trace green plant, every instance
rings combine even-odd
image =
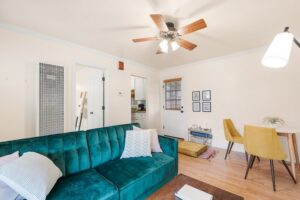
[[[264,123],[271,124],[273,125],[276,124],[284,125],[285,123],[286,122],[282,119],[278,117],[265,117],[263,120]]]

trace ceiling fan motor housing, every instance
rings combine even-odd
[[[175,27],[174,23],[170,22],[166,22],[167,28],[168,26],[168,31],[160,31],[160,37],[163,39],[171,41],[176,39],[180,36],[177,31]]]

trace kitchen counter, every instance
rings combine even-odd
[[[131,111],[131,113],[146,113],[146,111],[142,111],[136,110],[138,111]]]

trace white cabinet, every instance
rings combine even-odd
[[[131,90],[134,90],[135,88],[135,77],[131,77]]]
[[[132,123],[139,123],[141,127],[141,128],[145,128],[147,127],[146,124],[146,112],[136,112],[132,113]]]
[[[146,82],[144,78],[136,77],[132,77],[131,80],[131,89],[134,89],[135,91],[135,100],[144,100],[146,99],[145,90],[146,89],[145,86],[146,85],[145,82]]]

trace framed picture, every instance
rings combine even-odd
[[[192,105],[193,112],[200,112],[201,111],[201,107],[200,102],[193,102]]]
[[[205,112],[211,112],[211,102],[202,102],[202,111]]]
[[[211,101],[211,90],[203,90],[202,93],[202,100],[205,101]]]
[[[200,97],[201,95],[200,91],[193,91],[192,94],[192,101],[200,101]]]

